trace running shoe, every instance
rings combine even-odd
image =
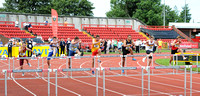
[[[22,73],[22,76],[24,76],[24,73]]]
[[[95,73],[93,70],[92,72],[93,76]]]
[[[31,64],[29,63],[27,63],[30,68],[31,66]]]
[[[134,58],[131,59],[134,61],[136,61],[136,59]]]
[[[183,60],[186,60],[187,58],[188,57],[184,57]]]
[[[100,60],[96,60],[100,63],[102,62]]]
[[[144,57],[142,60],[142,62],[145,62],[146,58]]]
[[[122,73],[124,73],[124,70],[122,70]]]

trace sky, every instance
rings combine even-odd
[[[110,0],[88,0],[94,4],[92,5],[96,8],[93,10],[94,16],[95,17],[106,17],[106,11],[107,13],[110,9]],[[200,9],[199,3],[200,5],[200,0],[186,0],[186,2],[189,6],[190,10],[191,15],[192,13],[192,18],[190,22],[200,22],[200,13],[198,9]],[[185,5],[185,0],[165,0],[165,4],[170,6],[171,8],[175,8],[173,7],[177,6],[178,10],[181,11],[183,6]],[[0,0],[0,7],[4,7],[3,6],[2,4],[6,1],[4,0]],[[161,3],[164,4],[164,0],[161,0]]]

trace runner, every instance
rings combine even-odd
[[[147,66],[151,66],[150,65],[152,61],[153,52],[154,50],[153,51],[155,44],[154,36],[153,38],[151,35],[150,40],[149,39],[146,43],[146,52],[147,56],[142,59],[142,60],[144,63],[147,57],[149,58],[147,62]],[[146,70],[148,71],[147,68]]]
[[[133,48],[135,48],[134,42],[132,40],[131,34],[130,36],[129,34],[126,40],[125,39],[122,47],[123,56],[122,63],[122,67],[124,67],[125,63],[125,57],[127,54],[131,53],[131,55],[133,55]],[[136,61],[136,60],[133,56],[132,59],[132,60]],[[122,73],[124,73],[124,70],[122,70]]]
[[[101,46],[100,45],[101,41],[103,44],[101,45],[104,45],[104,43],[102,39],[101,40],[99,35],[95,35],[97,36],[93,39],[92,44],[92,50],[91,48],[92,52],[92,56],[97,56],[97,55],[100,56],[101,55],[101,51],[100,47],[103,47]],[[92,68],[94,68],[94,57],[92,59],[93,62],[92,63]],[[92,75],[93,74],[96,72],[92,71]],[[99,59],[98,62],[101,62]]]
[[[26,47],[26,44],[27,43],[23,42],[21,47],[19,49],[19,57],[26,57],[26,52],[27,50],[33,53],[34,52],[30,49]],[[31,66],[31,64],[30,64],[28,59],[21,59],[19,60],[20,66],[21,71],[23,68],[24,60],[26,60],[28,65],[29,65],[30,68]],[[22,73],[22,76],[24,76],[24,73]]]
[[[158,53],[161,53],[162,47],[162,43],[163,43],[161,39],[159,39],[158,42]]]
[[[47,58],[47,62],[49,69],[51,65],[50,63],[51,57],[55,54],[53,53],[57,53],[53,51],[56,51],[57,44],[58,42],[57,43],[57,38],[55,37],[53,37],[53,39],[50,43],[49,48],[49,52]]]
[[[78,54],[79,57],[81,54],[82,53],[78,50],[79,46],[80,42],[81,44],[81,39],[80,41],[79,37],[75,37],[73,41],[72,39],[70,46],[69,47],[69,56],[75,56],[73,55]],[[70,57],[68,61],[69,69],[71,69],[71,64],[69,63],[71,63],[70,59],[71,59]]]
[[[183,43],[181,41],[181,37],[179,36],[175,39],[177,40],[174,40],[172,44],[171,53],[172,55],[180,52],[181,52],[183,59],[184,60],[188,59],[185,57],[184,58],[183,51],[183,50],[179,48],[181,43]],[[173,59],[173,56],[171,56],[169,63],[169,66],[171,66],[171,63]]]

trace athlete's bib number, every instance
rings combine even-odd
[[[94,45],[95,49],[96,48],[100,47],[98,45]]]
[[[154,46],[149,46],[150,49],[154,48],[152,47]]]
[[[26,54],[24,53],[19,53],[20,56],[24,56]]]
[[[179,45],[175,45],[175,47],[179,47]]]

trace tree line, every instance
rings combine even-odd
[[[92,11],[95,8],[91,2],[87,0],[5,0],[5,3],[3,4],[4,8],[0,8],[0,12],[7,12],[22,13],[43,14],[51,14],[51,8],[57,10],[58,14],[58,15],[75,16],[92,16],[94,15]],[[110,2],[111,10],[107,12],[106,11],[106,16],[109,17],[121,17],[132,18],[136,18],[142,21],[148,25],[163,25],[164,12],[163,7],[164,9],[164,4],[161,4],[161,0],[111,0]],[[188,5],[182,7],[182,11],[180,13],[176,6],[172,9],[167,4],[165,7],[165,14],[166,19],[165,22],[167,26],[170,22],[184,22],[185,14],[185,8],[186,10],[186,20],[188,23],[191,19],[190,9],[189,9]]]

